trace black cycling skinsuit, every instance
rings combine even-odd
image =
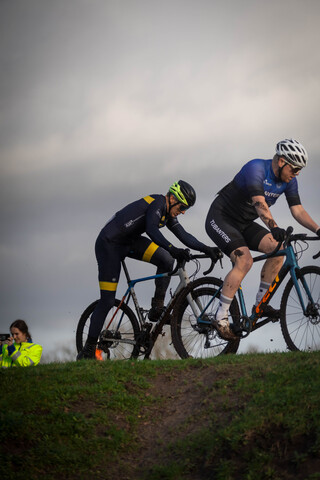
[[[288,183],[282,181],[275,176],[272,167],[272,160],[255,159],[247,162],[233,180],[221,190],[209,209],[206,221],[206,231],[209,236],[223,252],[229,255],[236,249],[245,246],[252,250],[258,251],[258,247],[263,237],[271,231],[253,221],[259,217],[252,203],[252,196],[264,196],[266,203],[270,207],[274,204],[281,194],[285,193],[289,207],[300,204],[297,181],[296,176]]]
[[[95,249],[98,266],[100,291],[101,297],[92,315],[89,330],[89,337],[98,338],[106,316],[114,304],[116,291],[121,269],[121,260],[127,257],[152,263],[157,266],[157,274],[172,270],[174,261],[169,251],[171,243],[163,236],[159,229],[165,226],[185,245],[189,248],[202,251],[205,246],[183,228],[177,218],[169,217],[167,213],[166,200],[165,195],[151,194],[128,205],[114,215],[107,223],[101,231],[96,241]],[[155,280],[156,286],[155,296],[164,298],[170,280],[169,276]],[[143,233],[147,234],[150,238],[142,235]]]

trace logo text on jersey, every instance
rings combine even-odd
[[[281,195],[278,193],[277,193],[265,191],[264,193],[266,197],[270,197],[277,198]]]
[[[221,230],[215,222],[216,221],[212,220],[210,222],[211,227],[221,236],[226,243],[229,243],[231,240],[226,233]]]

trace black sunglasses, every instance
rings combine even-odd
[[[187,211],[189,207],[183,204],[180,204],[179,206],[179,210],[182,212],[186,211],[186,209]]]
[[[285,162],[288,166],[289,165],[293,173],[295,174],[300,172],[302,168],[300,167],[295,167],[290,164],[291,163]]]

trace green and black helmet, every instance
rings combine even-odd
[[[195,204],[196,200],[196,193],[194,189],[191,185],[186,182],[182,180],[179,180],[179,181],[172,184],[169,189],[169,192],[173,194],[179,203],[180,203],[184,204],[187,208],[191,207]]]

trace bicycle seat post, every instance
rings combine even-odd
[[[124,271],[128,284],[131,280],[129,273],[129,272],[126,265],[125,260],[121,260],[122,267]]]

